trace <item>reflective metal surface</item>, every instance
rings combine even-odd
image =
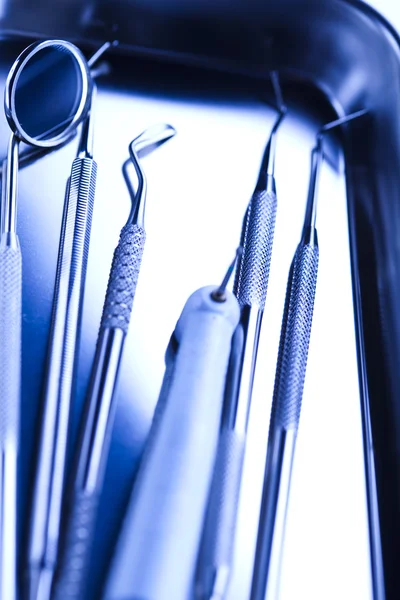
[[[91,81],[88,67],[80,51],[72,44],[62,40],[45,40],[47,41],[34,43],[25,49],[17,58],[10,71],[7,79],[4,100],[4,108],[9,125],[18,138],[32,145],[42,147],[53,147],[65,141],[85,116],[89,107],[91,98]]]
[[[213,476],[197,566],[195,590],[197,600],[208,600],[225,597],[232,572],[239,496],[241,484],[247,432],[263,313],[267,295],[277,209],[276,183],[274,175],[278,132],[286,111],[280,98],[281,94],[278,78],[274,72],[277,91],[278,117],[273,126],[261,163],[258,179],[243,220],[241,235],[241,253],[236,271],[233,291],[238,300],[241,310],[240,327],[243,338],[239,364],[229,374]],[[231,362],[236,351],[237,335],[232,347]],[[238,377],[237,385],[231,380]]]
[[[127,146],[134,135],[149,125],[168,119],[179,133],[166,147],[146,159],[149,199],[146,217],[148,236],[120,380],[115,426],[93,556],[90,581],[93,598],[99,597],[131,488],[163,376],[165,350],[183,304],[194,289],[213,281],[218,284],[239,238],[244,211],[256,183],[260,162],[276,113],[260,99],[268,91],[246,81],[175,69],[128,62],[128,75],[121,74],[126,67],[115,62],[112,80],[99,82],[95,145],[99,173],[88,267],[78,380],[78,402],[74,408],[73,439],[91,368],[112,255],[121,227],[130,212],[130,200],[120,169],[127,156]],[[348,598],[369,596],[369,575],[358,394],[348,254],[344,182],[327,166],[323,173],[319,217],[321,267],[307,382],[293,478],[283,573],[282,598],[291,599],[301,593],[320,599],[321,587],[329,579],[332,598],[348,590]],[[317,128],[331,115],[313,115],[318,99],[311,97],[312,111],[295,108],[299,103],[287,89],[291,111],[282,127],[276,169],[279,203],[269,294],[260,344],[260,368],[256,377],[240,508],[234,577],[228,597],[233,600],[246,600],[249,591],[270,409],[284,295],[290,262],[302,225],[308,185],[309,155]],[[23,352],[23,423],[21,523],[25,525],[31,497],[28,493],[33,469],[34,433],[39,417],[38,407],[50,317],[65,181],[77,146],[71,145],[20,172],[19,224],[25,261]],[[18,50],[4,47],[3,56],[11,63]],[[331,320],[332,294],[341,319]],[[38,218],[45,234],[31,227]],[[0,124],[5,149],[6,124]],[[246,154],[246,162],[238,145],[238,135]],[[342,377],[332,377],[332,363]],[[315,423],[329,423],[322,433]],[[337,148],[328,148],[337,161]],[[350,484],[352,494],[342,496]],[[337,248],[337,235],[344,243]]]
[[[126,335],[128,331],[146,238],[144,215],[146,196],[146,178],[139,156],[161,145],[177,133],[171,126],[162,124],[146,130],[129,144],[130,157],[124,164],[122,170],[131,199],[132,206],[128,220],[122,228],[119,241],[114,253],[106,293],[88,392],[85,402],[83,419],[80,425],[80,436],[74,455],[74,469],[67,481],[62,543],[60,547],[53,598],[62,600],[86,597],[88,563],[93,551],[93,541],[99,502],[104,484],[104,472],[108,459],[109,445],[113,430],[118,378]],[[130,168],[135,171],[137,176],[136,195],[133,191]]]
[[[8,158],[3,164],[2,170],[4,186],[2,197],[0,238],[0,337],[1,341],[0,358],[0,397],[1,401],[0,420],[0,436],[1,458],[0,488],[0,596],[8,595],[11,600],[15,600],[17,595],[17,484],[20,420],[21,375],[22,289],[22,263],[20,247],[16,226],[16,217],[17,207],[16,203],[19,139],[12,133],[8,147]]]
[[[97,3],[88,7],[79,2],[56,2],[64,18],[60,20],[43,1],[34,6],[22,0],[3,4],[2,29],[89,40],[106,39],[104,22],[119,24],[120,53],[128,51],[266,77],[272,67],[283,69],[287,77],[316,82],[342,114],[366,107],[374,114],[367,124],[354,123],[346,129],[345,144],[356,325],[371,532],[379,533],[378,509],[382,538],[387,599],[397,599],[399,582],[396,556],[400,554],[399,476],[400,396],[398,299],[400,266],[398,201],[400,149],[398,108],[400,89],[398,40],[387,26],[356,9],[363,4],[338,0],[289,0],[242,3],[206,2],[134,3]],[[108,469],[97,555],[93,558],[93,594],[97,593],[110,552],[107,544],[115,538],[162,377],[163,353],[182,304],[192,290],[218,277],[239,237],[243,212],[252,190],[267,133],[266,108],[255,99],[263,87],[254,81],[168,66],[156,67],[149,61],[115,58],[112,85],[100,86],[96,155],[107,163],[95,209],[79,377],[80,398],[85,392],[112,250],[129,208],[122,182],[116,191],[120,165],[126,157],[116,151],[110,164],[108,150],[113,139],[122,148],[142,127],[167,119],[180,131],[168,165],[154,155],[148,176],[154,199],[149,211],[148,241],[128,345],[129,357],[123,369],[113,445]],[[296,454],[283,569],[282,598],[321,598],[369,597],[363,480],[357,381],[343,182],[327,166],[322,174],[319,225],[321,261],[302,420]],[[260,346],[262,366],[255,385],[256,400],[252,411],[237,543],[237,568],[229,597],[242,600],[248,592],[259,499],[261,463],[264,453],[272,385],[285,283],[304,208],[311,137],[310,114],[317,115],[324,102],[304,89],[296,103],[312,107],[286,119],[281,135],[286,144],[276,162],[280,200],[269,294]],[[24,480],[26,484],[33,437],[32,430],[48,325],[61,208],[53,200],[62,196],[58,177],[74,153],[65,149],[21,173],[22,200],[19,214],[22,242],[26,249],[24,293]],[[32,219],[38,215],[46,229],[46,243],[31,230]],[[379,599],[380,572],[376,556],[375,591]],[[122,116],[132,123],[133,132],[122,125]],[[129,65],[129,77],[122,76],[123,65]],[[175,203],[165,203],[166,190]],[[379,555],[378,545],[372,546],[373,555]],[[121,197],[120,213],[115,199]],[[5,124],[0,129],[4,141]]]
[[[259,600],[279,598],[279,591],[281,559],[285,542],[285,530],[290,492],[291,477],[297,433],[301,419],[301,411],[314,309],[315,296],[318,279],[319,252],[316,223],[316,215],[318,196],[318,182],[323,161],[322,142],[318,139],[316,146],[312,151],[310,181],[302,233],[290,267],[282,320],[268,439],[257,541],[251,592],[251,600]]]
[[[0,392],[2,412],[1,441],[3,457],[1,474],[0,541],[0,567],[1,595],[13,600],[18,597],[17,572],[17,460],[19,448],[21,376],[22,298],[22,262],[16,224],[19,159],[19,145],[21,140],[36,146],[56,146],[70,136],[71,129],[83,118],[91,83],[81,52],[70,43],[61,41],[33,43],[17,57],[8,74],[4,94],[4,111],[12,132],[8,147],[7,158],[2,170],[4,191],[2,196],[0,254],[0,336],[2,345],[0,373],[2,388]],[[41,492],[42,507],[48,505],[44,497],[51,486],[45,485]],[[34,519],[36,528],[40,519]]]

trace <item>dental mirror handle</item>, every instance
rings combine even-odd
[[[77,455],[78,459],[71,488],[72,493],[68,501],[67,511],[60,551],[60,561],[58,565],[54,589],[54,600],[62,599],[77,600],[84,596],[84,588],[88,565],[91,553],[98,505],[103,483],[104,471],[114,417],[118,374],[136,290],[146,238],[145,229],[135,224],[127,224],[121,231],[119,243],[115,250],[107,289],[87,400]]]
[[[17,179],[19,160],[19,139],[12,133],[8,146],[7,159],[3,161],[2,166],[5,182],[1,200],[0,261],[0,453],[0,598],[8,598],[16,600],[17,596],[17,471],[20,440],[19,431],[21,395],[21,341],[22,319],[22,258],[16,226],[17,218]]]
[[[319,253],[316,240],[312,243],[300,242],[294,256],[289,275],[278,356],[268,441],[266,462],[252,584],[251,600],[271,600],[276,598],[278,593],[280,566],[295,445],[300,416],[313,314],[318,269]]]
[[[0,243],[0,401],[0,460],[2,466],[0,480],[0,598],[17,599],[16,581],[16,572],[17,484],[17,461],[19,444],[21,345],[20,335],[21,329],[22,294],[22,262],[18,238],[15,233],[3,233]]]
[[[67,185],[53,302],[53,311],[48,350],[48,360],[44,388],[44,404],[40,442],[34,489],[30,537],[28,586],[45,587],[44,597],[49,597],[56,561],[60,532],[61,510],[63,496],[70,411],[74,390],[75,372],[82,312],[97,170],[97,164],[90,156],[73,160],[71,175]]]

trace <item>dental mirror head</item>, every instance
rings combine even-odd
[[[10,71],[6,82],[4,102],[6,118],[15,136],[20,140],[33,146],[46,147],[56,146],[64,142],[86,116],[90,107],[92,85],[92,81],[87,61],[75,45],[63,40],[48,40],[34,43],[24,50],[17,58]]]

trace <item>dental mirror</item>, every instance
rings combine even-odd
[[[13,64],[6,81],[4,101],[5,114],[13,133],[8,146],[6,178],[2,220],[2,234],[15,231],[17,180],[19,156],[18,149],[20,141],[41,148],[48,148],[60,145],[66,140],[86,116],[90,107],[92,87],[92,80],[87,62],[77,47],[68,42],[60,40],[48,40],[32,44],[21,53]]]
[[[79,50],[71,43],[59,40],[49,40],[32,44],[20,54],[11,69],[6,83],[5,96],[5,113],[11,129],[19,139],[31,145],[43,147],[52,147],[63,142],[86,114],[90,103],[91,79],[87,62]]]
[[[17,187],[19,160],[19,145],[21,141],[38,148],[51,148],[62,144],[85,117],[91,105],[92,83],[87,63],[77,48],[68,42],[58,41],[47,41],[32,44],[17,58],[7,77],[4,103],[6,116],[12,131],[3,174],[0,249],[0,337],[6,348],[0,357],[0,369],[1,377],[0,394],[6,418],[2,424],[2,435],[7,441],[0,481],[0,513],[2,523],[7,523],[7,527],[0,527],[0,596],[5,589],[8,597],[17,597],[17,556],[16,552],[17,522],[17,461],[19,441],[18,429],[21,381],[22,276],[21,252],[16,229]]]

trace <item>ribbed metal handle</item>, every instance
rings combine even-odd
[[[98,472],[95,490],[77,492],[71,497],[70,510],[66,515],[65,532],[60,552],[53,598],[57,600],[78,600],[85,597],[86,576],[92,550],[94,529],[102,483],[102,475]],[[104,329],[120,329],[127,334],[142,258],[146,236],[142,227],[130,224],[122,229],[118,246],[115,250],[105,299],[99,339],[103,341]],[[89,399],[90,410],[86,413],[94,418],[101,404],[102,411],[106,411],[111,420],[110,409],[113,396],[114,385],[106,386],[112,393],[106,397],[100,394],[105,391],[92,387]],[[116,381],[117,373],[112,370],[107,358],[103,361],[103,357],[109,356],[109,351],[104,354],[100,340],[97,347],[92,382],[104,381],[107,374]],[[85,425],[85,431],[91,439],[98,431],[96,421],[87,421]],[[79,465],[84,470],[85,464],[88,460],[92,449],[87,447],[87,451],[79,456]],[[108,444],[104,438],[100,450],[102,458],[99,462],[100,470],[108,451]],[[112,366],[118,370],[119,361]],[[77,485],[85,485],[80,480]],[[111,421],[107,425],[107,430],[111,425]]]
[[[17,473],[19,438],[21,371],[21,318],[22,286],[21,282],[22,266],[21,254],[17,236],[12,233],[4,233],[0,245],[0,443],[1,463],[0,496],[0,599],[17,600],[17,554],[16,550],[17,536]]]
[[[271,427],[280,426],[286,429],[298,427],[301,408],[312,322],[318,267],[319,254],[318,247],[300,243],[297,249],[291,266],[287,289],[279,349],[271,417]]]
[[[57,267],[51,328],[49,337],[48,360],[44,385],[44,403],[41,433],[34,488],[31,517],[31,531],[29,543],[29,558],[31,565],[40,565],[46,562],[50,571],[56,565],[65,477],[70,410],[74,395],[74,387],[81,323],[96,181],[97,167],[96,162],[89,158],[77,158],[73,161],[70,179],[67,186]]]
[[[267,292],[277,209],[277,198],[275,192],[271,190],[263,190],[254,192],[246,214],[245,224],[242,234],[242,240],[243,254],[237,271],[234,288],[234,292],[241,306],[247,305],[256,306],[263,310],[265,304]]]
[[[245,425],[242,427],[230,426],[223,428],[220,435],[217,456],[197,567],[195,593],[198,600],[209,600],[209,598],[225,598],[232,567],[234,542],[245,444]],[[233,396],[239,400],[240,413],[245,415],[242,420],[246,422],[252,386],[253,368],[246,369],[245,363],[255,361],[258,341],[260,319],[266,300],[274,235],[277,207],[277,198],[272,183],[270,189],[255,190],[244,219],[241,238],[243,253],[236,273],[234,291],[243,312],[247,306],[258,315],[257,319],[246,322],[247,343],[242,361],[239,383],[239,389]],[[242,375],[244,369],[248,377]]]
[[[17,238],[14,235],[14,242],[11,246],[7,244],[7,234],[5,234],[4,239],[0,245],[0,446],[9,441],[13,441],[17,444],[19,424],[20,402],[21,356],[21,321],[22,299],[22,283],[21,279],[22,265],[21,254]]]
[[[125,225],[121,232],[119,244],[115,250],[108,285],[101,323],[101,328],[119,328],[127,333],[134,298],[143,254],[146,237],[144,229],[135,224]]]
[[[63,534],[61,545],[61,554],[62,558],[57,568],[56,578],[52,596],[52,600],[81,600],[86,597],[85,590],[87,573],[93,546],[93,539],[100,496],[98,492],[90,493],[80,492],[74,494],[71,500],[66,530]]]
[[[236,521],[245,444],[245,438],[232,429],[223,429],[220,434],[217,457],[213,475],[210,497],[207,510],[196,576],[196,598],[203,600],[211,598],[213,593],[218,598],[223,598],[226,590],[231,570],[235,537]]]

